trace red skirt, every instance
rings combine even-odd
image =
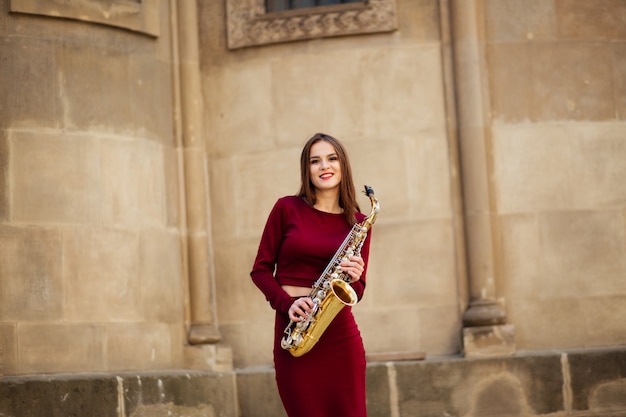
[[[337,315],[313,348],[303,356],[293,357],[288,351],[281,348],[280,343],[283,336],[283,332],[289,321],[288,316],[276,313],[275,328],[274,360],[278,390],[286,411],[289,417],[366,417],[366,387],[365,383],[366,367],[365,353],[361,336],[350,307],[344,307]]]

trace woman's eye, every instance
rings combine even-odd
[[[338,157],[337,156],[333,156],[329,158],[330,161],[334,161],[338,160]]]
[[[318,159],[313,159],[309,161],[311,162],[310,163],[313,165],[319,163],[320,160]]]

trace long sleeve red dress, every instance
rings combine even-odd
[[[310,288],[322,273],[352,228],[341,214],[331,214],[314,209],[299,196],[288,196],[278,200],[270,213],[261,239],[251,275],[253,281],[263,293],[275,312],[274,361],[278,391],[288,416],[293,417],[366,417],[365,353],[361,336],[350,307],[346,305],[336,316],[311,351],[299,357],[294,357],[279,345],[285,328],[289,323],[288,311],[294,299],[282,289],[280,285],[292,285]],[[351,284],[360,300],[364,293],[371,234],[371,229],[360,252],[366,265],[359,281]],[[357,222],[362,222],[365,217],[362,213],[356,213]]]

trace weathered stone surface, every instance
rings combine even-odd
[[[8,174],[9,167],[8,163],[9,157],[9,153],[8,142],[6,136],[6,132],[0,130],[0,222],[8,221],[7,220],[10,214],[9,212],[10,206],[10,191],[9,187]]]
[[[480,416],[485,417],[527,417],[557,415],[571,415],[571,410],[584,417],[597,416],[625,416],[623,366],[626,356],[624,348],[581,352],[537,352],[533,354],[487,359],[434,358],[419,361],[379,362],[369,363],[367,369],[367,392],[368,414],[373,417],[435,417],[444,415],[454,417]],[[272,368],[242,371],[237,375],[242,417],[271,417],[284,415],[276,389]]]
[[[543,40],[554,39],[556,34],[555,19],[555,6],[553,1],[539,0],[487,0],[485,12],[487,32],[486,34],[488,38],[498,42],[506,42],[528,40]]]
[[[141,319],[141,283],[139,279],[139,240],[137,234],[121,230],[104,230],[93,228],[80,228],[65,232],[65,305],[65,315],[69,320],[103,322],[114,320],[135,321]]]
[[[64,313],[63,299],[64,295],[63,280],[63,258],[61,237],[57,228],[20,227],[6,225],[0,225],[0,285],[0,319],[10,323],[43,320],[58,320],[62,318]]]
[[[623,1],[617,0],[598,0],[593,2],[589,2],[582,0],[563,0],[554,2],[555,8],[556,23],[559,37],[565,39],[620,40],[626,40],[626,28],[624,25],[623,17],[626,12],[626,5]]]
[[[545,43],[529,43],[532,81],[531,86],[532,97],[530,118],[537,121],[550,120],[613,120],[615,116],[612,81],[613,75],[613,58],[612,47],[608,44],[584,42],[549,42]]]
[[[6,378],[0,381],[0,413],[4,415],[25,416],[48,416],[57,417],[73,415],[115,417],[122,415],[135,416],[158,416],[229,417],[237,415],[237,406],[235,396],[235,379],[232,373],[207,373],[179,371],[171,371],[149,374],[99,374],[61,375],[42,377],[20,377]]]
[[[19,326],[17,334],[18,338],[19,359],[18,374],[54,373],[61,369],[67,372],[74,372],[97,371],[104,369],[105,361],[105,353],[102,341],[106,333],[101,325],[77,323],[26,323]]]
[[[58,87],[58,74],[50,69],[56,67],[57,63],[56,57],[50,42],[44,39],[37,39],[17,37],[1,37],[0,42],[0,79],[12,81],[0,83],[0,96],[5,98],[0,113],[0,124],[5,128],[9,126],[34,126],[57,127],[61,125],[63,117],[61,106],[61,99]]]
[[[265,416],[270,417],[281,417],[286,416],[276,386],[274,368],[264,368],[266,369],[248,372],[242,372],[237,375],[237,389],[241,416],[255,416],[260,417]]]
[[[593,411],[601,412],[618,411],[626,412],[626,384],[624,384],[624,375],[626,375],[626,355],[624,350],[607,349],[595,351],[581,351],[568,354],[567,364],[571,378],[572,395],[573,395],[572,407],[574,411],[593,409]]]
[[[102,219],[102,177],[99,145],[97,141],[83,134],[67,135],[61,132],[12,131],[9,135],[11,159],[10,169],[13,180],[11,188],[12,200],[12,220],[20,222],[43,223],[99,223]]]
[[[514,354],[516,349],[515,340],[514,325],[496,325],[494,326],[481,326],[466,328],[463,329],[464,343],[464,350],[465,356],[469,358],[476,357],[505,356]]]

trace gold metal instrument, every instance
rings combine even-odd
[[[360,255],[360,251],[370,229],[376,219],[379,209],[379,204],[371,187],[366,185],[364,192],[369,198],[372,206],[370,214],[360,223],[355,223],[351,230],[324,271],[314,284],[309,296],[313,301],[314,306],[310,314],[299,322],[290,321],[284,332],[280,347],[289,351],[293,356],[298,357],[310,351],[320,338],[328,326],[343,307],[355,305],[357,301],[357,296],[354,290],[349,284],[350,280],[349,276],[341,270],[340,263],[354,255]]]

